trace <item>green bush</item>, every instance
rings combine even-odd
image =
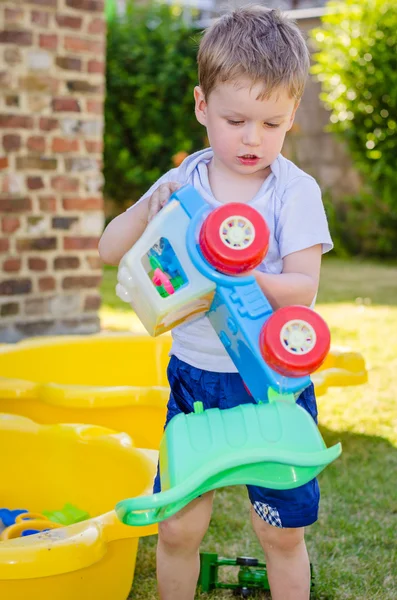
[[[361,231],[355,232],[354,224],[359,225],[355,218],[352,232],[360,236],[376,230],[376,239],[363,240],[361,244],[350,244],[366,253],[396,256],[397,230],[397,171],[396,167],[397,125],[397,4],[395,0],[346,0],[342,2],[330,2],[327,7],[331,10],[322,19],[322,26],[310,33],[318,52],[314,54],[315,64],[312,69],[322,86],[321,98],[330,112],[330,129],[342,137],[348,146],[355,165],[362,174],[367,188],[359,198],[351,199],[349,209],[359,217]]]
[[[137,6],[131,3],[123,17],[115,17],[112,11],[108,9],[107,59],[105,117],[105,144],[104,153],[105,197],[122,206],[134,202],[165,172],[174,166],[172,156],[179,152],[190,152],[203,148],[205,144],[205,130],[195,119],[194,110],[193,89],[197,82],[196,52],[198,47],[197,30],[188,29],[180,16],[174,14],[176,9],[160,3]]]

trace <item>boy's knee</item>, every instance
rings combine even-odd
[[[265,553],[277,552],[282,553],[293,553],[304,541],[304,528],[278,528],[263,521],[255,512],[252,519],[255,532]]]
[[[194,551],[198,549],[205,533],[205,527],[201,528],[196,524],[190,523],[183,519],[176,517],[172,517],[160,523],[158,533],[159,537],[159,541],[171,551],[180,549],[184,549],[184,551]]]

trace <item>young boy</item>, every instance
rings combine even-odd
[[[213,208],[229,202],[245,202],[257,209],[265,219],[271,231],[269,253],[254,274],[261,288],[275,309],[289,304],[312,305],[316,296],[319,279],[321,254],[333,248],[319,188],[315,181],[280,154],[286,133],[292,126],[304,87],[309,65],[309,54],[298,28],[277,10],[268,10],[260,5],[237,9],[223,16],[208,28],[201,42],[198,57],[199,85],[194,90],[196,118],[206,128],[211,147],[187,157],[180,166],[163,175],[136,204],[109,224],[100,241],[99,252],[104,262],[116,265],[143,232],[148,222],[160,209],[177,188],[186,183],[192,184]],[[317,480],[293,490],[277,491],[248,485],[253,526],[265,554],[273,600],[308,600],[310,585],[310,566],[304,539],[304,528],[317,520],[319,497]],[[202,400],[205,408],[218,407],[222,409],[253,401],[246,391],[239,374],[205,316],[195,321],[175,328],[168,373],[171,391],[168,407],[167,421],[180,412],[192,412],[194,400]],[[199,548],[210,521],[213,497],[211,492],[197,499],[179,513],[159,525],[157,568],[159,591],[162,600],[193,600],[199,572]],[[302,393],[297,401],[316,420],[318,411],[312,385]],[[161,490],[157,475],[154,492]]]

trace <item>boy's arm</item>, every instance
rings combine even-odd
[[[180,187],[180,184],[176,182],[168,182],[162,184],[149,196],[138,202],[129,209],[112,220],[106,228],[99,242],[98,250],[101,258],[105,264],[118,265],[121,259],[124,255],[135,243],[140,237],[146,228],[148,223],[169,199],[170,195]]]
[[[281,274],[269,274],[256,270],[253,273],[257,282],[274,309],[293,304],[309,306],[311,305],[316,295],[319,283],[320,272],[322,253],[322,244],[317,245],[290,254],[284,257],[283,262],[283,270]]]

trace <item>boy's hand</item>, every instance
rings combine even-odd
[[[153,193],[149,199],[148,206],[148,215],[147,222],[149,223],[153,218],[161,209],[165,204],[173,193],[181,187],[182,187],[182,184],[175,182],[168,182],[160,185]]]

